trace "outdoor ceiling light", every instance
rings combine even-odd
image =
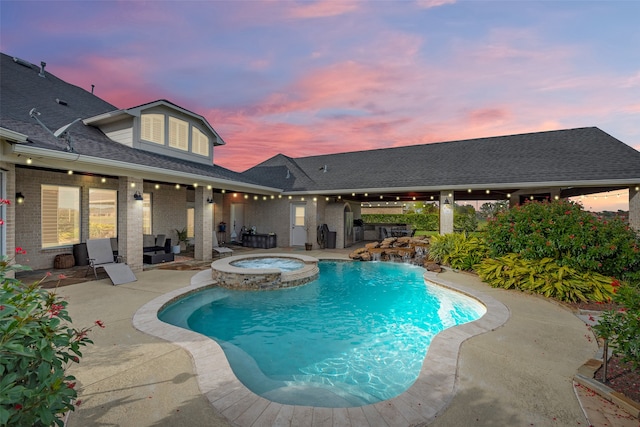
[[[19,192],[17,193],[16,194],[16,201],[18,204],[22,204],[23,203],[25,199],[24,195],[20,192]]]
[[[142,201],[143,199],[143,198],[142,194],[138,191],[136,191],[133,196],[134,199],[138,201]]]

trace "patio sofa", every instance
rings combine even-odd
[[[171,247],[171,238],[167,239],[165,234],[159,234],[156,236],[148,234],[143,234],[143,252],[158,252],[163,251],[166,253],[170,253],[172,248]]]

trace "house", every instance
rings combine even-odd
[[[215,151],[226,143],[204,117],[163,99],[125,109],[117,108],[84,89],[65,82],[47,71],[44,62],[39,66],[3,53],[0,57],[0,189],[2,198],[13,201],[0,213],[6,224],[0,229],[0,254],[12,254],[17,246],[25,249],[26,255],[17,255],[17,261],[35,268],[51,268],[55,255],[67,253],[90,237],[117,237],[118,251],[135,271],[143,268],[143,234],[165,234],[175,242],[177,229],[187,228],[199,260],[210,260],[216,241],[241,241],[243,231],[255,228],[257,233],[271,236],[281,248],[316,243],[316,228],[324,223],[337,234],[337,247],[346,247],[362,236],[353,227],[353,220],[361,217],[361,206],[372,201],[399,204],[413,200],[441,201],[441,233],[453,230],[452,203],[461,200],[510,200],[515,203],[525,199],[561,198],[629,188],[630,224],[640,230],[640,153],[597,128],[591,127],[297,158],[279,154],[240,174],[215,164]]]

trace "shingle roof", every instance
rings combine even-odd
[[[71,130],[74,148],[78,154],[143,166],[150,166],[180,173],[200,175],[209,178],[283,189],[288,192],[321,192],[375,188],[398,189],[414,188],[447,189],[464,186],[502,186],[516,189],[524,184],[547,183],[588,186],[590,182],[595,186],[634,184],[640,183],[640,153],[599,129],[593,127],[494,137],[393,148],[294,158],[280,154],[240,174],[219,166],[204,165],[132,148],[110,140],[98,128],[77,123]],[[41,128],[28,114],[33,107],[43,114],[39,117],[51,129],[56,129],[78,118],[87,118],[114,111],[118,109],[82,88],[66,83],[48,72],[44,78],[38,76],[39,67],[21,65],[5,54],[0,54],[0,126],[27,135],[31,146],[54,151],[64,151],[64,143],[58,141]],[[57,103],[56,98],[65,101],[66,105]]]
[[[321,191],[343,189],[438,187],[445,189],[462,186],[501,185],[512,187],[527,183],[576,183],[586,181],[594,183],[624,181],[630,183],[640,183],[640,152],[595,127],[582,128],[474,139],[394,148],[295,158],[278,155],[246,171],[245,175],[255,179],[260,178],[264,184],[283,188],[287,191]]]
[[[84,119],[119,109],[82,88],[67,83],[47,71],[45,78],[38,76],[40,68],[35,65],[25,66],[15,62],[11,56],[0,54],[0,126],[29,136],[29,146],[56,151],[64,151],[66,145],[49,134],[29,115],[32,107],[42,114],[39,117],[49,129],[55,130],[79,118]],[[98,129],[92,126],[86,126],[79,122],[70,129],[75,153],[82,155],[123,162],[134,165],[154,167],[181,173],[195,174],[210,178],[235,181],[255,185],[261,185],[249,177],[219,166],[201,164],[132,148],[111,140]],[[63,100],[67,105],[59,104],[56,99]]]

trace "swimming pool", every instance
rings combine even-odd
[[[472,298],[437,286],[424,284],[423,269],[403,264],[321,262],[319,279],[301,287],[266,292],[242,291],[214,288],[192,294],[177,301],[160,312],[159,318],[165,322],[196,331],[213,338],[223,349],[236,376],[245,386],[266,399],[284,404],[327,407],[349,407],[365,405],[392,398],[405,391],[418,377],[429,343],[436,334],[446,328],[477,319],[485,313],[484,306]]]

